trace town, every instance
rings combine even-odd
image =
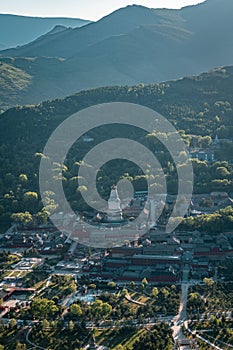
[[[149,205],[148,230],[141,236],[136,232],[121,245],[114,245],[115,237],[112,232],[114,227],[124,225],[130,217],[138,215],[147,201],[147,191],[135,192],[130,204],[123,209],[116,186],[113,185],[108,203],[107,216],[96,221],[96,215],[93,216],[93,232],[87,232],[83,225],[60,212],[60,220],[65,220],[74,231],[73,238],[66,232],[59,232],[49,220],[46,225],[14,223],[7,232],[0,237],[1,257],[1,312],[2,326],[12,327],[25,326],[25,341],[33,347],[46,348],[43,342],[39,344],[35,329],[42,326],[43,331],[49,330],[52,322],[59,322],[66,328],[83,327],[79,343],[80,348],[91,349],[106,349],[110,347],[104,342],[99,341],[104,332],[124,327],[135,330],[145,327],[152,330],[162,323],[171,332],[170,345],[175,349],[199,349],[198,339],[206,344],[212,344],[211,338],[195,331],[192,324],[205,318],[205,305],[197,306],[200,301],[192,302],[193,289],[199,286],[206,292],[211,285],[221,285],[228,277],[224,267],[233,261],[233,240],[232,231],[213,234],[196,230],[192,231],[177,229],[169,235],[164,230],[164,217],[155,224],[153,211],[157,208],[153,200]],[[193,195],[188,212],[189,217],[196,217],[204,212],[213,213],[232,204],[233,200],[225,192],[214,192],[207,195]],[[105,241],[105,248],[94,248],[78,242],[81,238],[95,241],[99,231],[99,240]],[[165,205],[165,213],[171,212],[175,197],[168,195]],[[231,318],[231,305],[221,310],[221,316],[226,314]],[[212,315],[219,315],[219,305],[213,305]],[[212,207],[203,207],[203,201],[213,203]],[[98,313],[94,308],[100,308]]]

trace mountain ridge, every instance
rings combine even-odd
[[[198,5],[185,7],[180,10],[158,9],[150,9],[143,6],[128,6],[118,10],[96,22],[88,24],[80,28],[70,28],[45,34],[27,45],[15,49],[0,51],[0,62],[6,63],[6,57],[14,57],[8,64],[14,68],[20,69],[31,78],[29,87],[28,85],[18,92],[19,99],[17,103],[37,103],[45,99],[50,99],[67,96],[84,89],[89,89],[102,86],[148,84],[156,82],[179,79],[184,76],[197,75],[218,66],[227,66],[233,64],[233,23],[232,19],[233,11],[233,0],[209,0]],[[14,105],[15,101],[10,104],[2,99],[1,109],[5,109]],[[8,89],[7,83],[4,89]]]
[[[90,21],[77,18],[55,17],[41,17],[25,16],[10,14],[0,14],[0,33],[5,33],[4,36],[0,34],[0,43],[5,45],[6,49],[12,47],[25,44],[48,32],[56,25],[63,25],[67,27],[76,27],[90,23]]]
[[[133,5],[115,11],[109,15],[106,16],[97,21],[80,28],[75,28],[68,33],[62,33],[60,37],[58,36],[53,38],[54,41],[61,40],[63,44],[62,48],[57,45],[57,41],[51,48],[51,41],[48,48],[45,41],[44,47],[41,47],[42,41],[46,37],[39,38],[32,43],[29,43],[19,48],[11,49],[2,52],[3,55],[18,57],[20,56],[29,57],[33,57],[42,55],[52,57],[72,57],[79,52],[84,49],[111,36],[123,34],[128,32],[138,27],[139,24],[157,24],[158,16],[154,14],[154,10],[141,6]],[[133,8],[134,16],[130,12]],[[39,48],[36,46],[38,42],[40,43]],[[79,40],[78,46],[74,44]]]

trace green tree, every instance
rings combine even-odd
[[[18,343],[17,341],[15,350],[26,350],[26,344],[21,344],[19,341]]]
[[[153,297],[157,297],[159,293],[158,289],[159,288],[155,287],[152,289],[151,296]]]
[[[48,218],[50,214],[48,211],[44,210],[41,211],[36,214],[37,219],[39,224],[46,224],[48,220]]]
[[[205,149],[209,147],[212,141],[211,137],[209,136],[205,136],[203,137],[199,137],[198,139],[198,143],[199,147]]]
[[[96,300],[91,306],[91,311],[94,317],[98,317],[98,318],[102,317],[106,317],[107,316],[111,313],[112,309],[112,306],[109,304],[105,302],[104,304],[102,300]]]
[[[166,288],[162,288],[160,291],[163,298],[163,299],[167,299],[168,295],[169,297],[169,292]]]
[[[210,287],[214,285],[215,282],[214,281],[212,278],[204,278],[203,281],[204,282],[206,286]]]
[[[49,321],[45,319],[42,321],[42,329],[45,329],[49,327],[50,325]]]
[[[127,289],[125,288],[124,288],[121,293],[122,296],[124,297],[128,295],[129,294]]]
[[[12,221],[22,224],[28,224],[32,222],[33,220],[32,216],[29,212],[25,211],[27,212],[13,213],[11,217]]]
[[[36,213],[35,212],[38,206],[38,194],[35,192],[29,191],[25,193],[23,197],[23,202],[24,208],[32,213]]]
[[[133,281],[130,282],[130,287],[133,288],[135,287],[135,282]]]
[[[102,307],[101,314],[103,317],[107,317],[112,311],[112,306],[108,303],[104,302],[106,303],[103,303]]]
[[[28,178],[26,174],[20,174],[19,177],[19,181],[23,184],[25,185],[28,181]]]
[[[70,320],[68,325],[68,329],[71,331],[73,331],[74,327],[74,324],[72,320]]]
[[[96,284],[92,283],[89,285],[89,288],[95,290],[96,288]]]
[[[70,313],[74,316],[80,317],[82,315],[82,311],[81,307],[77,304],[72,304],[70,307]]]
[[[44,298],[37,298],[33,300],[31,304],[31,312],[34,317],[43,318],[54,316],[59,310],[54,301]]]
[[[17,323],[16,319],[12,318],[12,320],[11,318],[9,324],[10,328],[14,328],[17,324]]]
[[[73,281],[72,281],[69,286],[68,289],[69,293],[75,293],[77,289],[77,286],[75,282]]]
[[[108,282],[107,286],[110,288],[114,289],[116,287],[116,283],[112,281]]]
[[[218,167],[217,166],[215,173],[216,178],[219,179],[227,179],[230,175],[230,173],[227,168],[226,168],[222,166]]]
[[[141,283],[143,289],[145,289],[148,284],[148,282],[146,278],[143,278],[142,282]]]

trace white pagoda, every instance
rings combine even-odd
[[[107,217],[107,221],[113,223],[117,223],[123,221],[122,211],[121,206],[121,201],[118,194],[117,187],[118,186],[113,185],[111,189],[110,198],[109,196],[108,204]]]

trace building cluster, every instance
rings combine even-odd
[[[85,221],[77,220],[73,222],[69,217],[69,224],[73,232],[72,237],[66,232],[61,233],[54,228],[28,228],[20,229],[15,227],[12,232],[2,236],[0,240],[1,247],[5,249],[22,249],[28,251],[34,247],[40,254],[54,254],[64,256],[54,269],[68,270],[77,273],[87,273],[91,276],[109,280],[113,279],[117,281],[140,281],[144,278],[152,282],[179,282],[185,265],[188,265],[193,278],[202,278],[214,275],[214,261],[224,259],[233,255],[233,241],[231,233],[214,235],[198,232],[181,232],[177,231],[170,234],[165,233],[164,225],[155,222],[155,211],[158,204],[150,199],[149,211],[147,222],[142,223],[142,234],[140,225],[133,227],[130,220],[134,212],[142,210],[147,200],[147,191],[136,192],[129,206],[122,209],[116,186],[113,185],[108,203],[107,213],[103,216],[96,215],[87,222],[92,230],[85,229]],[[233,201],[226,192],[213,192],[208,195],[193,195],[186,215],[198,215],[206,212],[210,213],[233,204]],[[171,212],[177,196],[167,195],[164,204],[165,212]],[[86,247],[86,253],[84,246],[89,247],[101,248],[100,254],[91,254]],[[63,214],[59,212],[59,217],[64,219]],[[183,201],[179,205],[182,211]]]
[[[0,310],[1,316],[12,310],[18,305],[27,303],[29,298],[34,296],[36,292],[36,289],[34,288],[13,287],[12,287],[11,288],[7,288],[4,290],[0,290],[0,299],[2,300],[2,304],[0,306]]]
[[[190,159],[197,159],[200,161],[204,161],[209,163],[213,163],[218,160],[217,157],[217,152],[221,149],[221,145],[224,144],[232,144],[233,140],[231,139],[219,139],[217,134],[216,136],[208,146],[204,147],[201,148],[197,146],[197,141],[199,137],[198,135],[192,135],[194,140],[194,145],[189,149]]]
[[[56,254],[62,251],[64,247],[67,237],[64,233],[58,232],[54,227],[48,228],[43,228],[35,227],[37,228],[29,227],[23,227],[15,227],[11,233],[7,233],[0,238],[0,247],[9,250],[20,250],[30,251],[31,249],[35,249],[41,254]]]
[[[214,275],[214,269],[215,261],[222,260],[233,256],[232,238],[232,234],[221,234],[217,236],[205,234],[197,231],[193,232],[176,232],[173,234],[168,234],[158,229],[153,229],[144,237],[139,240],[138,244],[112,248],[108,254],[103,257],[101,261],[90,264],[88,272],[94,277],[98,276],[104,279],[113,279],[117,281],[140,281],[144,278],[151,282],[179,282],[181,277],[181,273],[184,266],[188,265],[193,278],[199,278],[210,277]]]

